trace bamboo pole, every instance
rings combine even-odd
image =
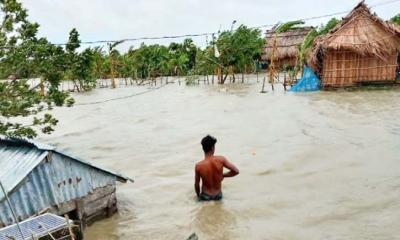
[[[52,240],[56,240],[56,239],[52,234],[45,226],[40,223],[39,224],[45,231],[48,235],[49,236],[50,236]]]
[[[8,196],[8,193],[6,192],[4,187],[1,181],[0,182],[0,186],[5,197],[8,205],[10,209],[13,216],[14,220],[16,223],[18,230],[21,235],[22,238],[25,238],[23,234],[22,230],[19,224],[18,219],[15,212],[14,208],[13,208],[10,200]],[[33,237],[32,239],[34,239]]]
[[[114,90],[116,87],[114,72],[114,63],[112,55],[112,50],[110,47],[109,56],[110,63],[111,73],[111,86]]]
[[[270,59],[269,73],[269,77],[272,89],[273,92],[274,90],[274,79],[276,74],[275,63],[275,53],[277,49],[277,34],[275,34],[275,37],[273,42],[273,46]]]

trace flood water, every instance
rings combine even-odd
[[[75,95],[78,104],[95,102],[113,98],[122,99],[102,103],[55,109],[54,114],[60,121],[55,133],[39,139],[57,146],[62,150],[89,160],[94,163],[120,172],[135,179],[135,183],[118,184],[119,213],[88,228],[85,233],[86,239],[185,239],[194,232],[202,239],[375,239],[399,239],[400,232],[400,90],[344,92],[322,92],[303,94],[284,93],[280,88],[274,93],[260,94],[261,84],[254,84],[208,85],[191,87],[175,84],[132,97],[127,96],[146,91],[149,87],[132,87],[115,89],[101,89],[82,95]],[[193,187],[195,163],[202,158],[200,139],[208,133],[217,137],[216,153],[224,155],[242,171],[238,177],[223,180],[224,201],[217,203],[200,203],[196,201]]]

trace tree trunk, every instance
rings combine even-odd
[[[40,80],[40,94],[42,97],[45,96],[45,92],[44,81],[42,77]]]
[[[110,50],[109,56],[110,60],[111,74],[111,82],[112,88],[116,88],[116,85],[114,75],[115,74],[114,71],[114,64],[113,59],[111,53],[111,52]]]
[[[224,77],[222,71],[221,73],[221,83],[219,84],[224,84],[229,74],[229,72],[226,73]]]

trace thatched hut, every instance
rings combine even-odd
[[[396,78],[396,70],[398,66],[398,56],[400,45],[400,32],[398,27],[392,24],[387,23],[370,12],[366,4],[362,1],[333,29],[326,35],[315,40],[309,63],[310,67],[317,73],[321,80],[323,88],[351,87],[365,84],[388,83],[393,83]]]
[[[266,41],[262,51],[262,55],[261,59],[263,63],[268,64],[271,58],[275,37],[277,41],[275,56],[275,65],[278,69],[282,69],[287,66],[288,67],[293,67],[296,65],[296,61],[298,52],[298,48],[303,42],[308,33],[314,28],[310,27],[302,27],[300,28],[295,28],[286,32],[277,34],[274,30],[268,30],[265,37]]]

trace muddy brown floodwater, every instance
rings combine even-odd
[[[78,105],[70,109],[62,108],[54,111],[60,122],[55,133],[39,139],[57,146],[61,149],[134,178],[136,183],[118,185],[119,213],[88,228],[85,233],[86,239],[185,239],[194,232],[203,239],[400,239],[400,94],[399,90],[346,92],[322,92],[303,94],[284,93],[280,88],[274,93],[259,94],[261,84],[237,84],[223,86],[209,85],[192,87],[180,86],[176,84],[130,98],[124,97],[147,90],[147,87],[137,87],[97,90],[84,95],[75,95],[78,104],[100,101],[112,98],[122,99],[91,105]],[[195,162],[202,158],[200,140],[206,133],[218,137],[216,152],[224,155],[241,169],[239,177],[225,180],[223,184],[224,200],[219,203],[200,203],[195,200],[193,186]]]

